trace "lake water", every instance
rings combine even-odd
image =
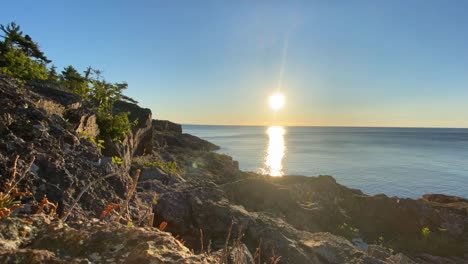
[[[355,128],[333,127],[271,127],[183,125],[184,132],[195,135],[221,146],[220,153],[228,154],[238,161],[242,170],[258,172],[275,176],[288,175],[332,175],[340,183],[349,187],[361,189],[365,193],[372,194],[383,193],[389,196],[411,197],[416,198],[426,193],[440,193],[468,197],[468,129],[399,128]]]

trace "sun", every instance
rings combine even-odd
[[[277,111],[281,109],[284,106],[285,100],[284,94],[277,92],[269,97],[269,105],[272,110]]]

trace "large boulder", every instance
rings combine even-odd
[[[96,219],[83,223],[71,223],[64,225],[60,222],[54,222],[41,216],[36,216],[26,219],[11,218],[7,223],[0,223],[0,245],[9,245],[10,241],[16,243],[9,247],[0,247],[0,263],[143,263],[217,263],[217,257],[203,254],[196,255],[170,234],[154,228],[126,227],[116,223],[100,222]],[[16,232],[16,240],[7,234],[11,231]],[[21,232],[26,232],[24,236],[20,236]]]
[[[225,245],[226,237],[230,236],[233,241],[241,240],[248,248],[250,252],[254,252],[260,247],[261,259],[270,259],[275,256],[279,257],[279,263],[393,263],[386,260],[394,255],[390,253],[381,257],[369,255],[366,251],[362,251],[345,238],[324,232],[313,233],[297,229],[282,219],[265,212],[249,212],[243,207],[232,204],[214,184],[195,187],[185,183],[166,189],[158,189],[162,192],[159,197],[158,202],[154,207],[158,222],[163,219],[168,222],[168,230],[184,238],[189,246],[197,250],[201,249],[198,229],[203,230],[205,240],[210,241],[213,249],[222,249]]]

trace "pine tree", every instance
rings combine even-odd
[[[21,31],[20,26],[15,23],[16,22],[12,22],[5,26],[0,24],[0,30],[6,35],[2,36],[4,39],[4,44],[0,47],[2,52],[6,51],[10,49],[17,48],[23,51],[28,57],[32,58],[45,65],[51,62],[44,54],[39,48],[38,44],[34,42],[30,36],[28,35],[23,36],[23,32]]]
[[[70,66],[65,67],[63,71],[61,73],[60,83],[61,83],[63,87],[75,93],[81,97],[81,98],[86,99],[88,98],[90,91],[89,87],[88,86],[88,80],[79,73],[73,66],[69,65]]]
[[[43,80],[47,78],[48,73],[46,68],[46,64],[51,63],[39,48],[37,43],[34,42],[29,35],[23,36],[23,33],[20,28],[16,23],[12,22],[7,25],[0,25],[0,30],[5,35],[0,35],[3,39],[0,43],[0,72],[16,79],[20,82],[37,79]]]

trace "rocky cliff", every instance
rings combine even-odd
[[[0,263],[256,263],[468,263],[468,201],[462,198],[440,195],[426,195],[420,199],[402,199],[383,195],[369,196],[359,191],[340,185],[330,176],[305,177],[301,176],[272,177],[240,171],[238,163],[228,156],[213,152],[218,146],[183,132],[181,126],[168,121],[151,120],[151,111],[132,104],[122,102],[115,105],[114,111],[126,111],[135,125],[122,143],[106,143],[105,149],[101,149],[92,139],[99,134],[94,112],[74,95],[60,89],[44,85],[20,86],[10,80],[0,77],[0,179],[2,193],[11,182],[12,175],[19,175],[18,190],[24,192],[20,200],[23,206],[0,220]],[[126,204],[130,213],[127,219],[118,218],[120,207]],[[142,173],[136,185],[136,192],[132,192],[132,177],[139,169]],[[110,159],[115,155],[122,157],[125,164],[115,164]],[[50,204],[44,202],[44,195]]]
[[[16,155],[20,156],[17,162],[17,170],[25,170],[30,160],[34,159],[30,169],[19,187],[29,190],[34,195],[23,201],[29,205],[22,209],[25,212],[34,212],[37,203],[46,195],[51,202],[58,203],[58,213],[62,214],[70,208],[79,191],[92,181],[109,174],[116,174],[95,185],[90,187],[70,216],[77,219],[85,219],[101,211],[107,202],[121,200],[130,180],[128,173],[102,156],[98,148],[86,138],[98,133],[94,113],[84,106],[82,102],[71,94],[54,88],[46,87],[21,87],[6,79],[0,79],[0,98],[2,105],[0,112],[1,119],[0,126],[0,170],[1,180],[3,184],[9,179]],[[83,137],[83,132],[88,134]]]
[[[105,146],[102,150],[103,154],[109,157],[116,156],[122,158],[124,167],[128,169],[131,163],[132,158],[146,154],[152,154],[153,144],[152,114],[150,109],[142,108],[135,104],[121,101],[117,101],[114,105],[114,113],[118,113],[125,112],[129,113],[129,121],[133,123],[131,133],[128,133],[124,140],[120,143],[108,141],[105,142]]]

